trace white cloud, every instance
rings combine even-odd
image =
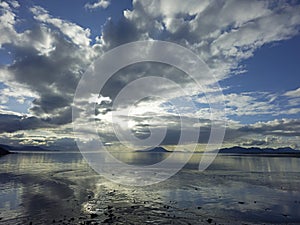
[[[95,103],[100,105],[103,101],[104,102],[111,103],[111,99],[108,97],[104,97],[98,94],[91,94],[91,96],[88,100],[89,103]]]
[[[265,115],[269,114],[270,115],[275,114],[278,109],[275,105],[271,104],[270,101],[272,99],[272,95],[271,95],[267,93],[260,93],[254,92],[256,93],[240,93],[238,94],[234,93],[226,95],[225,96],[225,101],[227,106],[227,110],[226,113],[230,115],[244,116],[245,115]]]
[[[13,6],[11,7],[17,8],[21,7],[20,6],[19,2],[16,0],[10,0],[10,2],[9,3]]]
[[[131,22],[131,24],[137,28],[139,33],[154,39],[162,35],[163,39],[173,41],[181,44],[191,49],[201,57],[212,68],[219,79],[223,79],[232,70],[238,68],[240,61],[253,56],[254,51],[263,45],[275,41],[285,40],[292,37],[299,32],[300,16],[300,6],[291,4],[281,1],[276,3],[267,1],[238,1],[234,0],[226,1],[190,1],[183,3],[181,2],[177,4],[171,0],[157,0],[141,1],[135,0],[133,3],[133,10],[126,10],[124,13],[125,18]]]
[[[39,21],[43,23],[47,23],[52,25],[56,27],[61,30],[62,33],[68,37],[69,37],[72,42],[80,46],[89,46],[91,41],[90,36],[90,30],[87,28],[85,29],[74,23],[73,23],[57,18],[51,16],[48,11],[47,11],[41,7],[37,6],[35,6],[31,8],[32,13],[35,15],[34,18]]]
[[[293,108],[285,110],[282,110],[282,112],[280,112],[288,115],[291,115],[300,113],[300,108],[296,107],[298,108]]]
[[[294,90],[292,90],[285,92],[282,96],[286,98],[287,99],[287,103],[284,105],[288,107],[289,108],[284,110],[283,109],[284,113],[292,115],[292,114],[296,114],[300,113],[300,88]]]
[[[265,92],[244,92],[240,93],[234,93],[224,94],[224,99],[226,107],[226,115],[231,116],[245,116],[266,115],[277,115],[280,110],[277,105],[272,102],[278,96],[271,93]],[[204,95],[194,100],[202,104],[208,104],[208,103]],[[201,115],[208,114],[209,112],[209,108],[202,107],[200,111]],[[222,101],[221,96],[218,97],[216,96],[211,103],[216,103]]]
[[[20,84],[17,83],[16,82],[14,87],[7,87],[0,90],[0,92],[2,96],[6,96],[8,98],[12,97],[13,98],[18,102],[22,104],[23,104],[26,99],[29,98],[34,98],[38,97],[38,95],[29,90],[28,87],[25,87]]]
[[[297,25],[299,25],[300,21],[300,15],[299,13],[300,9],[299,5],[294,7],[290,7],[282,8],[281,12],[273,11],[271,13],[267,11],[264,16],[261,16],[257,18],[252,18],[254,21],[249,20],[241,26],[236,28],[229,32],[225,32],[216,39],[212,44],[212,49],[215,54],[220,55],[220,54],[226,57],[234,57],[238,60],[248,58],[251,56],[256,49],[267,43],[288,39],[298,33]]]
[[[300,88],[297,89],[289,91],[287,91],[284,95],[284,96],[293,97],[300,98]]]
[[[0,104],[3,105],[1,104],[6,104],[7,103],[9,99],[8,96],[4,95],[1,94],[0,97]],[[3,107],[3,106],[2,105],[2,107]]]
[[[102,8],[105,9],[110,5],[110,0],[98,0],[97,2],[90,4],[92,3],[89,3],[85,4],[85,8],[90,9]]]
[[[11,43],[18,39],[19,34],[15,31],[14,26],[17,22],[16,17],[16,15],[12,10],[7,2],[3,1],[1,1],[0,4],[0,34],[1,32],[0,39],[0,48],[2,48],[2,45]]]
[[[270,134],[280,136],[299,136],[300,132],[300,120],[298,119],[276,119],[271,121],[263,122],[258,122],[254,124],[246,126],[245,129],[254,132],[262,134]]]

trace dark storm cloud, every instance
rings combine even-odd
[[[0,133],[9,132],[13,132],[21,130],[27,130],[36,129],[40,128],[51,127],[47,122],[43,121],[38,118],[34,117],[25,117],[14,115],[0,114]]]
[[[40,106],[43,111],[47,113],[50,113],[56,110],[70,105],[70,103],[72,100],[72,98],[67,98],[67,97],[60,94],[47,93],[43,93],[40,98],[34,100],[33,103],[33,104],[37,106],[37,105]]]
[[[102,96],[109,96],[111,100],[114,100],[115,98],[122,89],[132,82],[140,78],[151,76],[163,77],[169,80],[173,81],[183,87],[191,81],[190,77],[182,71],[178,69],[162,63],[154,62],[144,62],[142,63],[137,63],[123,68],[113,75],[104,86],[101,92]],[[147,97],[152,97],[147,95],[149,93],[155,93],[163,98],[173,93],[179,89],[171,85],[167,87],[161,84],[159,85],[153,81],[153,83],[147,82],[146,87],[140,86],[136,87],[136,89],[131,92],[135,97],[140,96],[145,97],[143,101],[147,101]],[[126,105],[130,99],[124,99],[123,104]],[[151,91],[147,90],[151,87]]]
[[[114,23],[112,19],[109,19],[104,26],[103,29],[102,37],[104,41],[104,46],[105,50],[111,49],[120,45],[130,42],[137,41],[141,39],[141,34],[138,30],[134,23],[124,18],[121,18],[118,22]]]

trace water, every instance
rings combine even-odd
[[[236,156],[218,156],[208,170],[201,172],[197,170],[200,154],[196,154],[187,166],[171,178],[161,183],[144,187],[133,187],[120,185],[107,180],[92,170],[79,153],[25,153],[9,155],[0,158],[0,224],[144,224],[264,224],[300,224],[300,158],[284,157]],[[117,156],[128,163],[140,165],[153,163],[167,156],[152,154],[146,157],[141,152]]]

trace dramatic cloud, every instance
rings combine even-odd
[[[172,1],[152,0],[154,1],[133,1],[133,10],[124,12],[125,18],[138,29],[139,33],[154,39],[162,37],[165,40],[170,40],[188,47],[198,54],[203,59],[214,69],[217,76],[223,77],[228,75],[229,71],[238,68],[238,61],[251,57],[256,49],[267,43],[283,40],[291,37],[298,33],[298,27],[300,22],[299,9],[299,5],[287,4],[280,2],[277,3],[265,1],[211,1],[190,1],[186,3],[181,3],[176,4]]]
[[[0,115],[0,133],[7,132],[13,132],[23,130],[28,130],[40,128],[44,127],[50,127],[47,123],[35,117],[31,117],[23,116],[12,115],[8,114],[9,115],[1,114]]]
[[[22,33],[16,33],[17,40],[10,39],[9,46],[12,50],[16,60],[9,65],[0,68],[1,80],[7,87],[0,91],[7,97],[16,99],[20,102],[29,98],[34,99],[28,112],[49,123],[56,124],[62,124],[71,122],[71,104],[73,100],[73,96],[79,79],[87,66],[95,55],[95,50],[90,46],[89,29],[84,29],[72,23],[51,17],[48,12],[40,7],[32,7],[32,11],[37,22],[41,21],[42,23],[36,23],[32,29],[26,30]],[[43,24],[48,23],[54,26],[52,29]],[[14,30],[14,24],[12,24],[10,29]]]
[[[162,39],[178,43],[189,48],[200,56],[213,70],[218,79],[222,80],[230,75],[244,72],[244,68],[240,67],[240,61],[252,57],[254,52],[263,45],[274,42],[288,39],[299,33],[300,16],[299,11],[299,5],[291,3],[260,1],[201,1],[190,1],[186,3],[175,4],[174,1],[164,1],[154,0],[152,1],[133,1],[133,9],[124,11],[124,17],[118,24],[109,19],[104,27],[101,39],[101,43],[104,49],[109,49],[124,43],[131,41],[150,39]],[[247,116],[268,115],[272,116],[281,115],[289,115],[298,113],[297,108],[287,103],[287,99],[277,94],[264,92],[254,93],[234,93],[225,95],[225,99],[228,116]],[[209,107],[206,100],[194,98],[200,105],[199,112],[194,115],[199,118],[209,118],[210,114]],[[127,80],[123,78],[115,81],[115,85]],[[182,84],[182,80],[174,78],[174,81]],[[131,78],[135,77],[135,73],[131,71]],[[114,86],[110,86],[109,90],[114,90]],[[147,74],[153,74],[150,69]],[[173,77],[178,73],[172,72]],[[120,33],[126,33],[125,37]],[[163,74],[167,74],[163,68]]]
[[[113,48],[125,43],[140,40],[164,40],[177,43],[188,48],[205,61],[212,70],[219,81],[236,74],[243,73],[245,69],[241,67],[240,62],[251,57],[263,45],[288,39],[299,34],[300,16],[300,5],[293,1],[242,1],[238,0],[208,1],[151,0],[147,1],[133,0],[132,9],[125,10],[123,16],[118,20],[109,17],[102,26],[102,30],[94,40],[89,28],[52,15],[45,9],[39,6],[29,6],[30,20],[26,21],[18,13],[19,3],[15,1],[0,1],[0,47],[6,50],[14,59],[0,67],[1,97],[1,125],[0,132],[15,132],[22,130],[45,128],[65,129],[72,119],[71,110],[75,90],[79,80],[90,63],[98,56]],[[185,129],[191,132],[201,126],[200,143],[207,141],[210,130],[210,112],[208,103],[203,93],[197,93],[192,81],[186,74],[179,70],[166,65],[155,63],[141,63],[123,69],[116,73],[107,83],[100,94],[102,101],[96,98],[98,93],[92,93],[85,101],[98,102],[95,118],[99,121],[99,133],[109,142],[114,141],[113,135],[106,129],[111,122],[110,117],[113,112],[119,124],[128,126],[128,121],[124,117],[130,108],[133,113],[130,119],[132,131],[144,139],[149,133],[149,128],[159,131],[162,123],[170,126],[163,144],[175,144],[181,129]],[[227,112],[230,119],[225,141],[233,141],[233,137],[245,138],[245,143],[256,145],[269,143],[258,137],[252,140],[246,140],[248,134],[266,135],[286,137],[294,135],[299,137],[298,120],[274,120],[268,123],[241,125],[237,118],[267,115],[272,117],[296,114],[300,112],[299,105],[300,88],[282,93],[257,92],[225,93],[225,100]],[[172,85],[162,83],[159,85],[149,82],[146,87],[141,85],[131,89],[135,96],[147,96],[141,103],[130,105],[130,100],[125,98],[117,108],[112,109],[112,104],[119,92],[131,82],[149,75],[163,77],[189,89],[189,97],[181,92]],[[180,127],[175,109],[165,106],[175,99],[179,104],[179,110],[184,118],[190,118],[191,122],[196,118],[200,120],[198,125],[188,121],[184,128]],[[86,9],[107,8],[111,2],[107,0],[100,0],[85,4]],[[185,109],[185,98],[190,98],[198,107],[196,111]],[[148,87],[152,87],[152,92],[164,97],[164,99],[150,98],[147,94]],[[13,112],[18,110],[8,106],[13,100],[20,113],[28,115],[25,117]],[[71,137],[62,135],[61,143],[68,143]],[[203,77],[200,83],[207,84],[211,77]],[[22,30],[17,26],[22,22]],[[216,102],[222,100],[215,98]]]

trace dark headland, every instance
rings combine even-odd
[[[11,153],[7,150],[1,147],[0,148],[0,156],[3,156],[9,154]]]

